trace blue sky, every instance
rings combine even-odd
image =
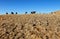
[[[43,13],[45,13],[43,12],[48,13],[54,11],[60,10],[60,0],[0,0],[0,14],[5,14],[6,12],[10,13],[11,11],[16,12],[18,12],[20,14],[25,14],[23,13],[27,11],[29,14],[31,11],[35,11]]]

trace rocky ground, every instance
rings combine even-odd
[[[50,14],[28,14],[24,15],[0,15],[0,39],[60,39],[60,15]]]

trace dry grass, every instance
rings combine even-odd
[[[0,39],[60,39],[60,15],[52,14],[27,14],[25,15],[1,15],[0,18]]]

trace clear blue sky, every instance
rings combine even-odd
[[[27,11],[28,12],[34,11],[41,12],[45,12],[46,13],[58,10],[60,10],[60,0],[0,0],[0,14],[5,14],[5,12],[9,12],[10,14],[11,11],[20,13],[21,14],[25,14],[23,13]]]

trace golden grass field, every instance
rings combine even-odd
[[[56,13],[58,12],[51,14],[29,14],[17,15],[19,14],[15,15],[17,14],[4,15],[0,15],[0,39],[60,39],[60,13],[59,15],[60,12]]]

